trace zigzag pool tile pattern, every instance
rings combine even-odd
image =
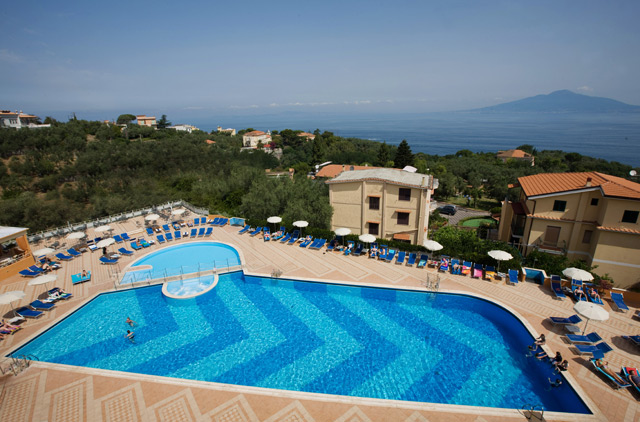
[[[162,296],[158,286],[100,296],[18,352],[32,354],[47,361],[157,375],[312,392],[403,400],[518,408],[524,403],[544,403],[546,409],[562,409],[566,402],[575,404],[577,400],[564,397],[561,391],[546,392],[549,365],[524,356],[524,351],[533,338],[515,322],[505,321],[506,311],[480,300],[462,296],[343,286],[244,276],[240,272],[221,276],[215,289],[189,305],[171,306]],[[128,316],[137,321],[135,345],[124,339],[123,334],[128,327],[123,321]],[[499,317],[487,317],[488,312],[499,313]]]

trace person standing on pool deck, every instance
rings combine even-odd
[[[134,336],[135,338],[135,333],[129,330],[127,330],[127,334],[125,334],[125,338],[129,339],[132,343],[135,343]]]

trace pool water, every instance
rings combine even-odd
[[[130,264],[131,271],[126,272],[120,283],[122,284],[145,280],[149,280],[194,273],[216,269],[227,268],[240,265],[240,258],[238,252],[232,247],[222,243],[214,242],[194,242],[179,244],[162,248]],[[136,270],[136,267],[145,266],[144,269]]]
[[[207,275],[199,277],[183,280],[174,281],[166,283],[166,291],[170,294],[176,296],[192,296],[209,289],[215,281],[215,275]]]
[[[521,409],[525,405],[543,405],[546,410],[579,413],[590,413],[582,401],[566,382],[557,388],[550,389],[547,378],[555,379],[549,363],[526,357],[525,352],[534,339],[514,316],[496,304],[464,295],[367,288],[246,276],[237,272],[220,275],[217,287],[184,306],[173,306],[164,299],[159,285],[100,295],[47,331],[14,353],[34,355],[43,361],[129,372],[279,389],[387,399]],[[136,321],[134,345],[123,337],[129,326],[124,322],[128,316]]]

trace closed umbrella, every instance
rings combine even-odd
[[[22,299],[26,296],[24,291],[11,291],[1,294],[0,295],[0,304],[11,304],[12,310],[16,311],[13,307],[12,302]]]
[[[302,220],[298,221],[296,221],[292,224],[296,227],[303,228],[308,226],[310,224],[306,221]],[[302,229],[301,231],[301,238],[302,236]]]
[[[507,252],[500,250],[493,250],[488,252],[489,257],[490,256],[498,261],[498,266],[497,270],[499,271],[500,260],[501,261],[507,261],[513,259],[513,256]]]
[[[85,237],[87,235],[83,232],[73,232],[66,236],[66,239],[81,239]]]
[[[101,232],[110,231],[112,230],[112,227],[108,225],[103,225],[93,229],[97,232]]]
[[[570,267],[563,270],[562,272],[566,277],[577,280],[585,281],[589,281],[594,279],[593,275],[587,271],[574,267]]]
[[[55,249],[46,247],[34,251],[32,252],[33,256],[35,256],[37,257],[50,254],[54,252],[54,250]]]
[[[587,321],[583,330],[583,336],[586,331],[587,325],[590,320],[600,321],[604,321],[609,319],[609,313],[605,310],[603,306],[591,302],[579,301],[573,308],[575,312],[587,319]]]

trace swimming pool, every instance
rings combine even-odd
[[[247,276],[237,272],[221,275],[215,288],[186,306],[173,306],[163,299],[160,285],[102,294],[14,353],[35,355],[43,361],[145,374],[290,390],[386,399],[522,409],[525,404],[542,405],[547,411],[591,413],[567,382],[555,389],[549,388],[548,377],[555,379],[549,364],[524,355],[533,339],[521,322],[503,308],[487,301],[464,295],[358,287]],[[124,339],[127,315],[137,322],[135,345]]]
[[[124,284],[144,280],[191,274],[216,269],[233,267],[241,264],[238,252],[232,247],[223,243],[208,241],[210,242],[190,242],[167,246],[151,253],[137,260],[128,266],[130,270],[125,273],[120,283]],[[142,269],[136,270],[137,266]]]

